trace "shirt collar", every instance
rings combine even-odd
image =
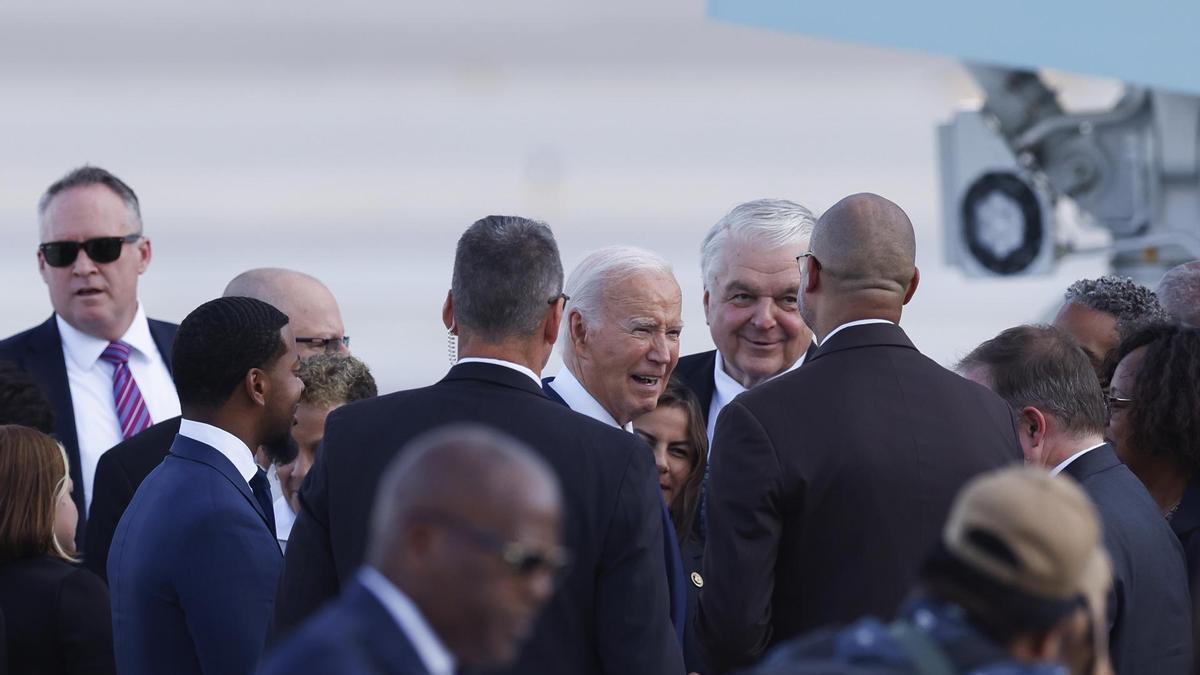
[[[464,357],[456,361],[456,365],[466,363],[483,363],[502,366],[515,370],[531,378],[536,385],[540,388],[542,384],[537,374],[526,366],[512,362],[498,359],[478,357]]]
[[[380,602],[412,644],[425,667],[431,675],[453,675],[455,666],[455,658],[438,637],[411,599],[374,568],[368,566],[362,568],[358,576],[359,581]]]
[[[609,412],[588,392],[569,369],[564,367],[549,384],[571,409],[613,427],[619,428],[632,433],[632,421],[624,426],[619,425]]]
[[[844,329],[855,326],[874,324],[891,324],[892,322],[881,319],[864,319],[845,323],[839,326],[829,333],[819,344],[823,344],[825,343],[836,334]]]
[[[714,367],[714,382],[719,397],[724,401],[728,402],[747,389],[743,386],[724,370],[724,360],[719,348],[716,352]],[[808,353],[806,349],[792,365],[780,372],[764,380],[764,382],[799,368],[805,361]]]
[[[1067,458],[1050,471],[1051,475],[1058,475],[1074,461],[1083,455],[1106,444],[1102,442],[1093,446],[1092,446],[1079,451]]]
[[[60,315],[55,316],[65,354],[79,370],[88,370],[93,367],[109,344],[107,340],[87,334],[71,325]],[[133,352],[147,356],[153,353],[157,348],[150,333],[148,322],[143,308],[139,301],[133,321],[119,340],[131,346]]]
[[[221,428],[211,425],[184,418],[180,422],[178,434],[213,447],[232,462],[238,472],[248,483],[257,473],[260,469],[254,459],[253,453],[240,439]]]

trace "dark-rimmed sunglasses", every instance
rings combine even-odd
[[[73,264],[76,260],[81,249],[87,253],[89,259],[95,263],[102,264],[114,262],[121,256],[124,244],[137,242],[143,236],[139,234],[131,234],[126,236],[104,237],[94,238],[82,242],[70,241],[62,241],[43,243],[39,245],[39,250],[47,264],[53,267],[65,267]]]

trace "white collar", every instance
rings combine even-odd
[[[61,315],[55,314],[56,320],[65,354],[78,369],[85,371],[92,368],[110,343],[108,340],[90,335],[72,326]],[[119,340],[131,346],[133,351],[145,355],[153,354],[157,349],[149,330],[148,322],[143,308],[139,301],[133,321]]]
[[[561,396],[566,404],[574,411],[590,417],[610,426],[622,429],[632,433],[632,421],[624,426],[619,425],[613,417],[583,386],[568,368],[564,367],[549,384],[553,390]]]
[[[466,363],[484,363],[506,367],[517,371],[531,378],[540,389],[541,385],[541,381],[537,374],[526,366],[505,360],[479,357],[465,357],[456,361],[455,365]]]
[[[405,593],[374,568],[366,566],[359,571],[358,578],[360,582],[384,607],[411,643],[425,667],[431,675],[453,675],[455,667],[455,656],[448,650],[422,615],[419,609]]]
[[[180,422],[178,434],[213,447],[232,462],[238,472],[248,483],[257,473],[260,469],[254,459],[254,454],[240,439],[223,429],[212,425],[183,418]]]
[[[727,402],[747,390],[741,383],[737,381],[724,370],[724,362],[722,354],[718,348],[716,352],[714,367],[714,383],[720,397]],[[764,382],[799,368],[806,360],[808,350],[806,349],[792,365],[780,372],[766,378]]]
[[[820,345],[826,342],[836,334],[844,329],[855,326],[874,324],[892,324],[893,322],[881,319],[864,319],[845,323],[839,326],[829,333],[824,339],[820,341]]]
[[[1080,457],[1088,452],[1089,452],[1105,445],[1105,441],[1101,443],[1081,450],[1072,455],[1051,470],[1051,475],[1058,475],[1073,462]]]

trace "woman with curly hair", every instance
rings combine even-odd
[[[1120,457],[1145,485],[1183,545],[1194,599],[1200,596],[1200,481],[1196,480],[1200,472],[1200,330],[1164,324],[1142,328],[1123,341],[1118,351],[1109,396],[1110,418],[1108,432]]]

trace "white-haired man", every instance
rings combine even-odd
[[[654,409],[678,360],[679,338],[682,328],[682,294],[669,263],[655,253],[634,247],[614,246],[592,252],[572,271],[564,287],[566,298],[561,342],[564,367],[556,377],[544,380],[544,390],[550,398],[600,422],[632,432],[632,419]],[[672,621],[682,641],[686,610],[686,585],[674,528],[664,503],[662,513],[666,569],[669,585]]]
[[[770,378],[800,366],[815,347],[811,331],[798,312],[799,272],[795,258],[806,251],[815,221],[811,210],[799,204],[781,199],[761,199],[737,205],[708,231],[701,248],[701,265],[704,282],[703,308],[716,349],[680,358],[677,374],[695,392],[706,420],[708,438],[711,444],[718,414],[735,396]]]

